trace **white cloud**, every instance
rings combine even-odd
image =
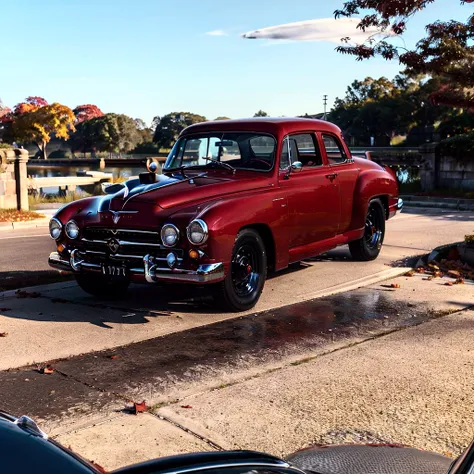
[[[223,30],[217,29],[219,30],[215,30],[207,32],[206,35],[213,36],[227,36],[227,33]]]
[[[243,38],[252,39],[280,40],[289,41],[323,41],[335,43],[340,43],[342,37],[350,37],[352,43],[362,43],[371,37],[381,33],[375,27],[367,28],[365,32],[357,28],[360,21],[358,18],[341,18],[339,19],[329,18],[323,19],[316,19],[285,24],[260,29],[248,32],[241,35]]]

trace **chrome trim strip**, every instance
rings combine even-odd
[[[262,468],[260,467],[270,468],[277,471],[281,469],[291,469],[292,472],[297,473],[304,474],[304,472],[298,468],[282,460],[274,463],[257,461],[251,463],[247,462],[237,462],[214,464],[206,466],[197,466],[189,468],[180,469],[169,471],[168,474],[182,474],[189,473],[197,471],[204,471],[208,470],[244,467],[249,467]]]
[[[107,255],[106,254],[106,252],[99,251],[85,250],[85,253],[88,254]]]
[[[116,241],[120,244],[118,245],[131,246],[146,246],[159,247],[164,250],[165,250],[168,249],[160,244],[144,242],[134,242],[128,241],[118,240]],[[101,244],[107,245],[108,241],[100,240],[93,240],[84,238],[80,239],[84,242],[88,243]]]

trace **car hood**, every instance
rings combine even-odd
[[[245,192],[271,185],[272,181],[267,175],[262,176],[255,173],[247,173],[248,176],[238,171],[234,174],[226,173],[190,173],[185,176],[180,174],[168,175],[158,175],[155,183],[147,185],[138,185],[119,192],[111,200],[110,209],[115,211],[122,210],[137,203],[147,203],[158,205],[163,209],[167,209],[198,201],[202,201],[229,194]]]

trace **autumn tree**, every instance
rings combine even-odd
[[[426,25],[426,36],[418,41],[414,49],[410,50],[393,45],[389,38],[394,35],[402,36],[406,30],[408,20],[417,13],[436,1],[432,0],[349,0],[344,2],[342,8],[334,12],[336,17],[351,17],[359,14],[360,9],[364,14],[357,27],[364,31],[370,27],[378,28],[383,36],[379,42],[371,38],[363,44],[357,45],[351,44],[350,38],[343,38],[345,44],[338,47],[337,51],[355,56],[358,61],[379,55],[388,60],[396,59],[412,75],[420,74],[440,77],[442,80],[438,89],[432,93],[430,98],[433,103],[474,109],[474,17],[472,9],[466,11],[467,21],[442,20]],[[458,0],[461,4],[472,3],[474,0]]]
[[[53,136],[67,140],[69,137],[69,133],[74,131],[74,122],[75,118],[74,114],[70,108],[58,103],[48,104],[42,97],[28,97],[25,101],[16,105],[12,114],[12,133],[15,140],[22,142],[32,142],[37,146],[43,158],[47,158],[46,146]]]
[[[268,117],[268,113],[264,112],[266,111],[260,110],[254,114],[254,117]]]
[[[162,148],[168,148],[172,146],[178,137],[182,130],[191,125],[197,123],[207,121],[206,117],[188,112],[173,112],[162,117],[157,116],[152,120],[155,127],[154,131],[153,140],[156,143]]]
[[[76,124],[81,123],[85,121],[90,120],[93,118],[99,117],[104,115],[100,108],[95,105],[91,104],[83,104],[85,105],[80,105],[73,109],[74,114],[76,118]]]
[[[230,120],[230,118],[225,116],[220,116],[216,118],[215,117],[214,121],[229,120]]]

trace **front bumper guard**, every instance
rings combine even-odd
[[[399,198],[397,202],[397,210],[402,210],[404,202],[403,203],[403,199]]]
[[[221,281],[225,278],[224,263],[203,264],[198,266],[197,270],[190,270],[175,268],[167,268],[159,267],[154,261],[152,256],[147,255],[143,258],[144,268],[130,268],[131,274],[140,275],[144,275],[145,279],[148,283],[175,282],[201,284],[212,283]],[[48,262],[51,267],[63,272],[76,273],[82,270],[96,272],[101,272],[101,265],[86,262],[79,258],[75,250],[73,250],[69,260],[65,259],[57,252],[52,252],[49,257]]]

